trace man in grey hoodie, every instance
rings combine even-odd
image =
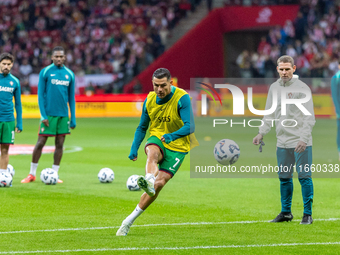
[[[291,208],[293,189],[293,173],[295,167],[298,174],[298,178],[301,185],[304,207],[304,214],[300,224],[312,224],[313,183],[311,177],[312,151],[312,129],[315,123],[313,104],[310,88],[298,78],[298,76],[293,74],[296,69],[293,58],[289,56],[285,55],[279,58],[277,62],[277,70],[280,76],[278,80],[271,85],[268,93],[266,105],[266,110],[270,109],[277,103],[276,109],[263,118],[263,124],[259,129],[259,133],[253,138],[253,144],[257,145],[261,143],[262,137],[269,132],[274,122],[276,127],[277,145],[276,155],[279,168],[279,172],[281,199],[281,211],[277,217],[269,222],[279,222],[290,221],[294,218],[291,212]]]

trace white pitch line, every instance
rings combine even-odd
[[[173,226],[197,225],[214,225],[239,224],[243,224],[262,223],[266,223],[269,221],[235,221],[231,222],[195,222],[173,223],[154,224],[134,225],[130,226],[133,227],[142,227]],[[0,232],[0,235],[7,234],[27,233],[46,232],[72,231],[96,230],[109,229],[113,229],[121,227],[119,226],[109,226],[107,227],[98,227],[78,228],[74,228],[56,229],[34,230],[9,231],[5,232]],[[340,218],[330,218],[328,219],[314,219],[315,222],[322,221],[339,221],[340,219]],[[299,220],[292,220],[295,221],[301,221]]]
[[[65,153],[69,153],[78,152],[83,150],[83,148],[79,146],[65,146],[65,151],[62,152]]]
[[[267,244],[241,245],[230,245],[208,246],[202,246],[180,247],[137,247],[115,248],[109,248],[87,249],[61,250],[50,250],[42,251],[44,250],[28,251],[16,251],[0,252],[0,254],[20,254],[43,253],[59,253],[82,252],[89,252],[112,251],[131,251],[154,250],[183,250],[206,249],[215,249],[238,248],[251,248],[274,247],[300,246],[323,245],[340,245],[340,242],[319,242],[315,243],[289,243]]]

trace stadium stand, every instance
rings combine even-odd
[[[334,75],[338,70],[340,54],[340,27],[339,2],[326,0],[320,1],[310,1],[302,0],[300,3],[300,10],[295,20],[287,20],[284,26],[278,26],[270,29],[266,37],[263,37],[256,51],[250,52],[246,50],[241,53],[235,62],[239,65],[240,77],[274,77],[276,70],[276,61],[278,56],[286,54],[292,56],[296,63],[297,69],[296,73],[303,77],[313,77],[328,78]]]
[[[10,52],[17,58],[11,73],[20,78],[23,88],[23,93],[27,94],[37,92],[29,86],[28,74],[38,73],[42,68],[50,63],[49,52],[55,45],[62,45],[66,50],[67,64],[77,75],[110,73],[117,74],[118,78],[114,88],[119,92],[123,86],[164,52],[164,43],[169,33],[181,18],[185,17],[188,10],[194,10],[201,0],[191,1],[184,0],[178,1],[128,0],[101,0],[97,1],[65,0],[41,0],[37,1],[29,0],[2,0],[0,4],[0,52]],[[97,91],[102,93],[102,89]]]

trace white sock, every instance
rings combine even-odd
[[[36,176],[36,172],[38,165],[38,163],[31,163],[30,172],[31,175]]]
[[[126,221],[130,222],[132,225],[133,223],[137,217],[141,215],[144,211],[145,210],[142,210],[139,206],[138,204],[135,209],[125,220]]]
[[[60,166],[58,165],[52,165],[52,169],[58,173]]]
[[[7,169],[0,169],[0,173],[5,172],[7,172]]]
[[[145,177],[146,179],[154,184],[155,180],[155,176],[153,174],[149,173],[147,173]]]

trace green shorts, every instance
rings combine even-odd
[[[159,170],[165,172],[169,174],[170,174],[172,178],[176,173],[180,167],[187,153],[178,152],[170,150],[164,147],[163,143],[160,140],[160,139],[155,136],[151,136],[147,141],[145,146],[145,150],[148,145],[155,145],[159,148],[161,152],[163,157],[161,161],[159,163]]]
[[[40,122],[39,135],[42,136],[53,136],[70,134],[70,124],[69,117],[49,116],[48,115],[49,127],[46,126],[42,121]]]
[[[14,144],[15,130],[15,121],[11,121],[7,122],[0,122],[0,144]]]

